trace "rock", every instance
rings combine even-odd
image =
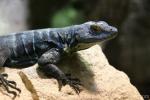
[[[109,64],[101,49],[98,45],[96,45],[86,50],[80,51],[76,54],[73,54],[72,56],[64,58],[64,60],[57,65],[66,73],[72,73],[72,76],[80,78],[80,79],[84,85],[80,94],[78,95],[76,94],[71,87],[67,85],[60,90],[62,91],[58,91],[58,84],[56,80],[51,78],[51,79],[48,78],[43,75],[37,69],[37,65],[27,68],[20,70],[6,68],[5,73],[6,71],[9,75],[9,79],[16,81],[18,83],[18,87],[21,88],[22,92],[15,100],[24,100],[22,99],[31,100],[143,100],[142,96],[140,94],[136,88],[131,84],[129,79],[127,75],[123,72],[116,69],[110,65]],[[12,95],[7,93],[6,91],[2,90],[0,93],[1,100],[11,100]]]

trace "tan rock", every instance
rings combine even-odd
[[[143,100],[142,96],[141,96],[136,88],[131,84],[129,79],[125,73],[117,70],[109,64],[101,49],[98,45],[96,45],[87,50],[81,51],[74,55],[66,58],[58,65],[65,73],[73,73],[71,74],[75,77],[81,78],[80,79],[84,85],[80,94],[81,95],[77,95],[70,86],[66,85],[67,86],[63,87],[61,91],[58,91],[58,84],[56,80],[47,78],[37,71],[37,65],[27,68],[20,70],[18,70],[6,69],[5,72],[9,73],[9,79],[15,80],[18,84],[18,87],[20,87],[22,91],[22,92],[19,97],[16,98],[16,100]],[[0,91],[0,100],[11,100],[11,94],[9,94],[5,91],[3,89],[4,93]]]

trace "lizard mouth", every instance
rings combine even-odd
[[[80,39],[79,41],[83,43],[87,43],[100,42],[106,41],[114,38],[117,36],[117,32],[113,33],[107,33],[105,32],[99,35],[93,36],[89,36],[89,37],[85,39],[85,38]]]
[[[108,34],[108,38],[113,38],[117,36],[119,34],[117,33],[118,31],[117,29],[114,33],[113,31],[109,36]]]
[[[90,39],[89,40],[93,41],[91,40],[95,41],[94,40],[98,42],[101,42],[106,41],[112,39],[116,37],[118,33],[117,34],[118,30],[116,28],[115,31],[109,32],[104,32],[97,36],[95,36]]]
[[[105,40],[109,40],[114,38],[118,35],[117,30],[116,32],[108,33],[110,34],[105,33],[105,34],[99,37],[99,38],[101,41]]]
[[[110,27],[109,31],[107,31],[101,34],[101,36],[99,38],[103,40],[111,39],[116,37],[118,33],[116,32],[118,32],[117,28],[110,26]]]

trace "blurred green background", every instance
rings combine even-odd
[[[62,27],[70,25],[77,24],[92,20],[95,21],[103,20],[114,26],[118,28],[119,32],[118,37],[106,43],[103,51],[106,55],[110,63],[118,69],[123,71],[127,73],[130,78],[131,82],[136,86],[142,95],[150,95],[150,18],[150,0],[58,0],[11,0],[2,0],[0,3],[0,25],[1,33],[6,33],[20,31],[30,29],[35,29],[51,27]]]

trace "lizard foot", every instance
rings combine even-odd
[[[72,79],[71,74],[66,74],[66,78],[62,79],[60,84],[60,80],[59,83],[59,90],[61,90],[62,85],[66,85],[67,84],[71,86],[69,87],[72,87],[78,95],[81,91],[80,86],[82,86],[81,81],[77,78],[73,78]]]
[[[16,82],[14,81],[7,80],[8,74],[7,74],[3,73],[5,74],[0,74],[0,85],[1,85],[5,88],[7,92],[14,95],[13,99],[14,98],[18,95],[17,94],[15,91],[10,91],[9,88],[10,87],[16,90],[20,93],[21,93],[21,90],[20,89],[16,87]]]

